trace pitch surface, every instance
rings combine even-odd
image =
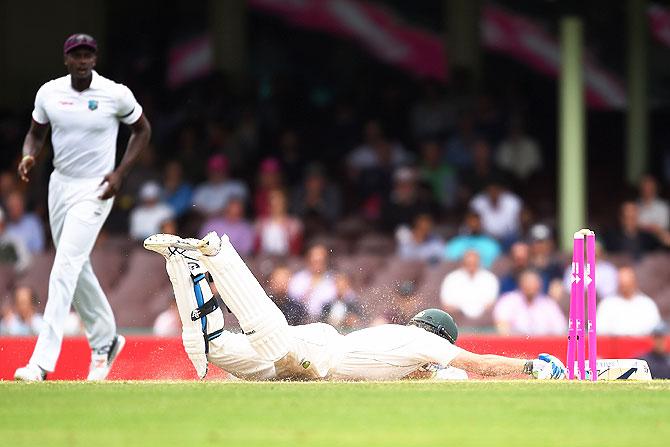
[[[0,382],[0,445],[5,446],[232,446],[408,446],[412,445],[431,446],[594,446],[667,445],[670,434],[670,382],[614,383],[514,382],[464,382],[336,383],[118,382],[98,383],[50,382],[34,384]]]

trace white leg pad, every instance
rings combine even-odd
[[[194,257],[185,257],[181,254],[175,253],[166,260],[166,269],[173,287],[176,302],[182,325],[182,339],[185,351],[195,368],[199,378],[204,378],[207,372],[207,361],[208,343],[205,336],[215,337],[222,332],[224,322],[222,310],[218,308],[206,315],[193,321],[192,316],[193,311],[211,299],[213,295],[205,277],[206,271],[200,262]]]
[[[227,306],[238,319],[243,332],[247,335],[251,345],[262,358],[273,362],[285,356],[291,348],[292,342],[288,329],[288,324],[285,317],[280,310],[268,296],[239,255],[230,243],[228,237],[224,235],[221,238],[221,248],[215,256],[203,256],[199,258],[212,275],[217,288]]]

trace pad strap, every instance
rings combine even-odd
[[[217,300],[213,297],[206,302],[202,305],[195,309],[191,313],[191,320],[196,321],[199,319],[204,317],[219,308]]]
[[[218,308],[218,304],[214,296],[213,296],[205,303],[204,298],[200,284],[201,281],[207,281],[205,273],[200,273],[198,274],[192,274],[191,276],[194,286],[194,291],[198,308],[192,311],[191,316],[192,321],[196,321],[199,319],[201,322],[202,332],[205,345],[205,354],[209,354],[209,342],[221,335],[223,330],[218,330],[210,334],[207,333],[207,318],[206,316]]]

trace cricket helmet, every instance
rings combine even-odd
[[[411,319],[408,325],[413,325],[424,329],[441,337],[446,339],[454,345],[458,336],[458,329],[456,323],[449,313],[442,310],[432,308],[434,309],[427,309],[420,312]]]

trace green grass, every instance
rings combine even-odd
[[[111,382],[98,384],[78,382],[50,382],[35,384],[0,382],[0,446],[83,446],[90,447],[119,446],[290,446],[313,445],[352,446],[513,446],[517,447],[578,446],[670,446],[670,382],[586,383],[513,381],[509,382],[450,382],[351,383]]]

